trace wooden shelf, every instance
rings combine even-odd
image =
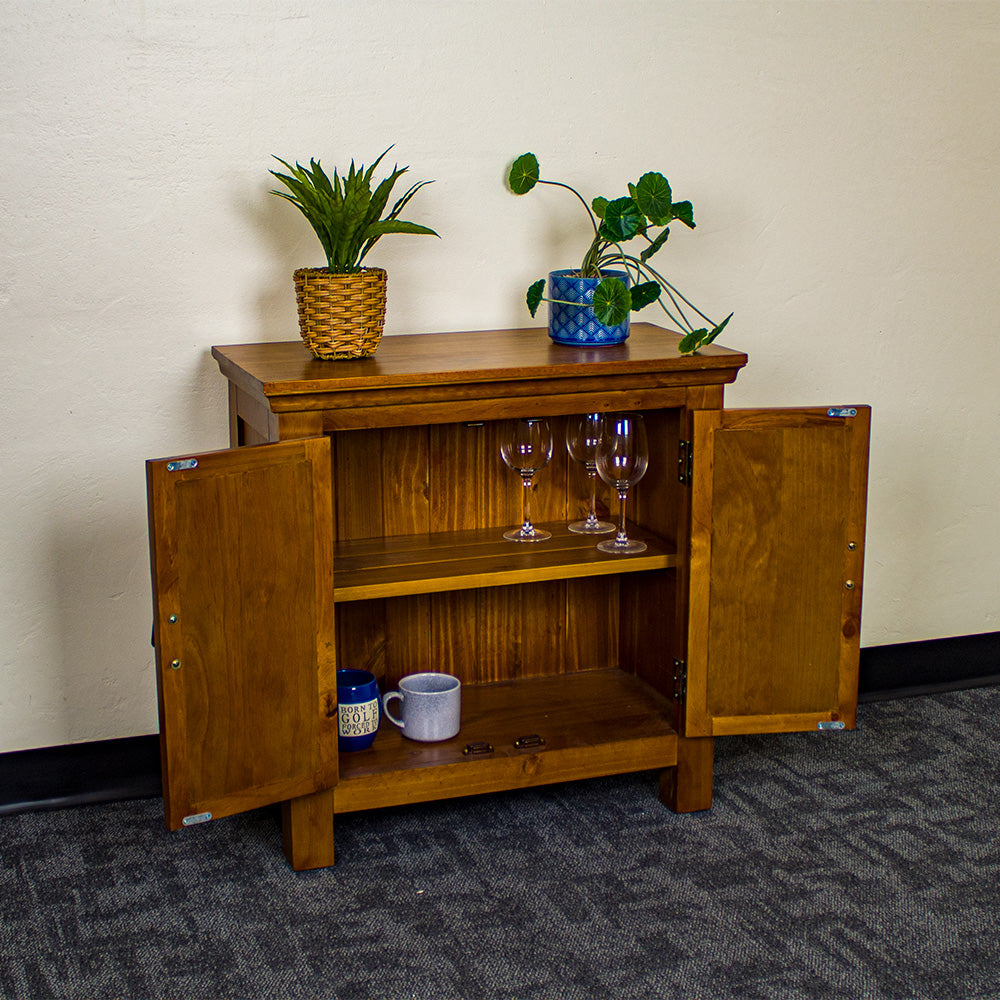
[[[538,525],[552,532],[552,539],[537,543],[513,543],[502,539],[504,528],[496,528],[337,542],[334,551],[334,601],[340,602],[546,581],[646,571],[677,567],[677,555],[663,540],[640,526],[628,525],[629,536],[646,540],[648,548],[644,553],[623,556],[603,553],[596,548],[597,541],[611,536],[580,535],[569,532],[564,523]]]
[[[677,763],[677,735],[670,723],[674,703],[635,677],[620,670],[599,670],[479,685],[462,685],[462,729],[454,739],[426,745],[405,739],[390,721],[384,717],[374,744],[367,750],[340,754],[340,780],[333,793],[336,813],[672,766]],[[542,746],[517,749],[513,741],[534,734],[545,740]],[[489,742],[494,752],[480,755],[463,753],[469,743]]]

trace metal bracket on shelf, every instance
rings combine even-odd
[[[531,734],[515,739],[514,743],[514,747],[518,749],[530,748],[544,746],[546,741],[539,734]]]

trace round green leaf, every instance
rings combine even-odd
[[[522,195],[531,190],[539,180],[540,174],[538,160],[531,152],[520,155],[513,163],[508,174],[508,187],[515,194]]]
[[[688,333],[682,338],[678,346],[679,353],[684,354],[695,353],[703,343],[708,331],[703,328]]]
[[[603,222],[600,228],[600,235],[611,242],[619,242],[631,239],[639,233],[645,226],[645,218],[631,197],[622,197],[609,202],[605,207]]]
[[[526,296],[526,303],[533,318],[543,297],[545,283],[545,279],[539,279],[528,288]]]
[[[598,218],[603,219],[606,207],[608,203],[608,199],[599,195],[593,199],[591,207],[594,213]]]
[[[661,291],[661,287],[656,281],[648,281],[635,285],[631,290],[632,310],[638,310],[651,303],[659,297]]]
[[[593,299],[593,310],[598,321],[607,326],[615,326],[623,322],[628,316],[631,309],[632,301],[631,294],[623,282],[617,278],[608,278],[601,281],[595,289]]]
[[[638,207],[654,226],[660,226],[668,224],[674,217],[672,207],[672,192],[668,181],[663,175],[657,172],[648,172],[640,178],[635,190],[635,199]]]
[[[690,228],[695,228],[695,223],[693,217],[693,207],[690,201],[684,201],[675,204],[672,209],[674,217]]]

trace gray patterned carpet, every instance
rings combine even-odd
[[[159,800],[141,800],[0,819],[0,995],[7,998],[447,998],[600,998],[1000,998],[1000,792],[1000,688],[981,689],[863,705],[858,732],[718,740],[716,803],[711,813],[675,817],[658,803],[653,773],[341,818],[336,869],[295,875],[282,858],[277,814],[270,809],[169,835],[162,827]]]

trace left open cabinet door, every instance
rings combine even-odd
[[[146,462],[165,820],[170,830],[332,788],[338,777],[333,585],[333,532],[330,443],[323,437]]]

